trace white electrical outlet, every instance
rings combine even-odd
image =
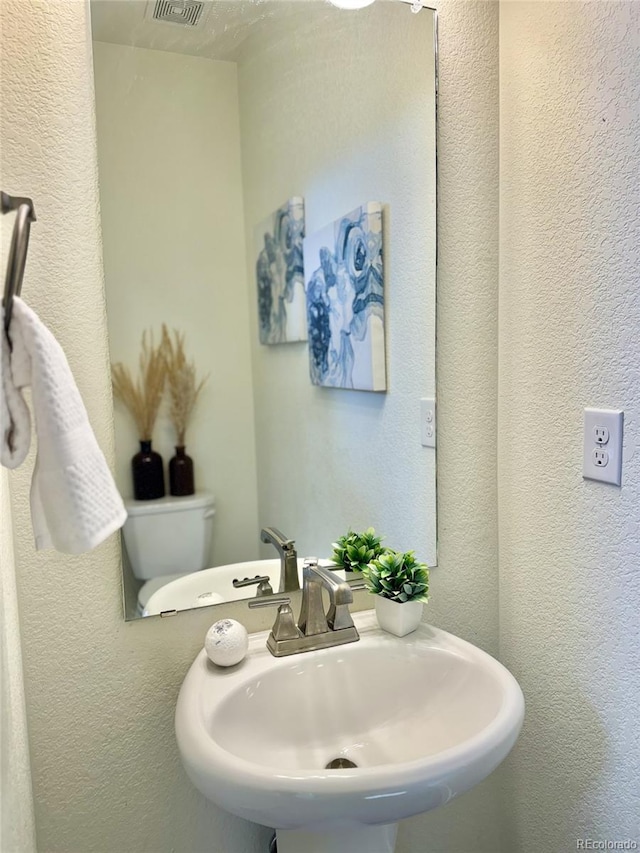
[[[613,410],[585,408],[584,413],[584,438],[583,477],[621,486],[622,464],[623,426],[624,413],[620,410]]]
[[[420,401],[420,419],[421,443],[423,446],[436,448],[436,407],[434,398],[422,398]]]
[[[608,465],[609,459],[609,454],[605,451],[595,449],[592,454],[592,458],[593,464],[600,468]]]

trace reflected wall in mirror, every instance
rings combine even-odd
[[[411,550],[432,566],[436,557],[435,449],[421,445],[420,400],[435,397],[436,107],[435,12],[392,0],[355,11],[340,10],[320,0],[204,0],[196,26],[154,20],[157,2],[92,0],[92,15],[102,230],[111,359],[137,371],[142,332],[152,330],[157,345],[163,324],[184,334],[185,350],[200,376],[208,375],[186,434],[186,448],[194,463],[196,495],[134,502],[130,462],[142,438],[126,408],[115,402],[116,479],[129,507],[124,567],[126,618],[144,614],[152,595],[162,589],[160,610],[183,609],[256,595],[256,586],[232,588],[230,578],[268,574],[278,590],[280,562],[272,545],[260,542],[260,528],[274,525],[296,542],[298,556],[331,557],[331,543],[348,530],[374,526],[391,548]],[[255,229],[291,199],[303,200],[306,237],[311,237],[356,208],[381,203],[386,391],[378,393],[312,385],[308,339],[269,345],[260,342]],[[366,239],[341,268],[327,267],[328,288],[341,295],[336,305],[327,299],[327,320],[348,352],[359,345],[349,316],[360,293],[356,279],[373,252]],[[163,456],[165,472],[177,441],[165,399],[153,430],[153,448]],[[269,261],[275,265],[287,258],[287,242]],[[177,588],[164,588],[178,575]]]

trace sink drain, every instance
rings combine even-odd
[[[330,761],[325,767],[325,769],[344,769],[357,768],[357,765],[352,761],[346,758],[342,757],[338,757]]]

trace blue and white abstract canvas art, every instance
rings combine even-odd
[[[276,344],[307,340],[307,333],[303,262],[303,241],[305,230],[304,198],[292,197],[255,230],[259,336],[261,344]]]
[[[382,204],[371,202],[355,210],[304,240],[304,264],[311,381],[314,385],[372,391],[386,391],[382,217]]]

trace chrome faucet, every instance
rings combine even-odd
[[[280,577],[279,592],[292,592],[300,589],[298,573],[297,556],[294,540],[287,539],[277,528],[271,527],[261,529],[260,539],[264,543],[272,543],[280,555],[281,561],[281,570]]]
[[[310,558],[304,561],[302,601],[299,620],[296,626],[289,598],[278,596],[250,600],[249,608],[278,606],[278,613],[267,643],[268,650],[276,657],[291,655],[358,641],[359,637],[348,608],[353,600],[353,593],[348,583],[330,570],[319,566],[316,558]],[[325,613],[322,594],[323,588],[329,591],[329,610]]]

